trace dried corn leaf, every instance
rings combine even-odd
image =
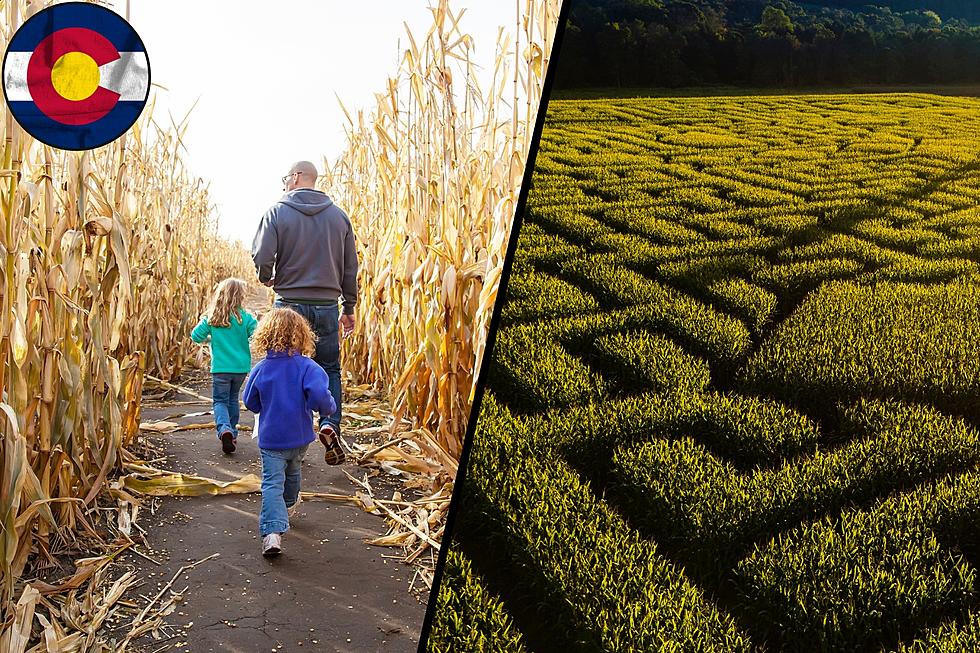
[[[38,590],[27,584],[13,609],[13,621],[0,636],[0,650],[11,653],[23,653],[28,645],[31,633],[31,627],[33,620],[36,606],[40,597]]]
[[[180,473],[161,473],[157,475],[148,476],[142,473],[134,473],[119,478],[120,486],[138,493],[154,496],[196,496],[252,493],[260,491],[261,479],[253,474],[247,474],[236,480],[223,482],[208,478]]]
[[[401,547],[408,546],[417,539],[415,535],[408,531],[402,531],[383,536],[366,541],[367,544],[378,546],[384,546]]]
[[[44,648],[38,648],[38,653],[74,653],[81,650],[81,647],[86,637],[84,633],[76,632],[67,635],[54,619],[50,621],[38,612],[37,617],[42,626],[43,630]]]
[[[30,584],[42,595],[46,596],[80,588],[83,584],[95,575],[101,569],[111,562],[114,556],[99,556],[75,560],[76,571],[72,576],[55,585],[36,580]]]
[[[172,431],[179,427],[179,424],[175,422],[165,421],[158,421],[156,422],[142,423],[138,426],[140,430],[150,432],[163,433]]]

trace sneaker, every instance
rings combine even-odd
[[[325,447],[324,458],[325,462],[330,465],[337,465],[341,464],[345,461],[346,455],[339,443],[339,438],[333,427],[328,422],[320,427],[318,434],[319,439]]]
[[[287,507],[287,514],[290,519],[294,518],[298,514],[299,507],[302,501],[301,497],[297,497],[297,499],[295,503]]]
[[[267,535],[263,538],[262,549],[262,555],[266,557],[273,557],[279,555],[281,551],[281,535],[277,533],[272,533]]]
[[[222,445],[222,450],[225,454],[229,454],[235,451],[236,448],[235,439],[231,431],[225,431],[221,433],[220,438]]]

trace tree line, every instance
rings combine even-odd
[[[862,84],[959,84],[980,82],[980,3],[969,0],[878,0],[873,6],[859,0],[828,0],[804,3],[781,0],[572,0],[555,81],[558,88],[724,85],[763,87],[811,87]]]

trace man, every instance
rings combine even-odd
[[[285,195],[263,216],[253,242],[252,255],[261,283],[274,288],[277,296],[275,305],[290,308],[304,316],[318,337],[314,359],[328,374],[330,392],[338,406],[334,415],[320,416],[318,437],[325,447],[325,461],[331,465],[341,464],[346,456],[339,443],[341,411],[340,344],[338,329],[346,339],[354,327],[354,312],[357,299],[357,275],[358,265],[352,226],[348,217],[326,194],[313,188],[319,173],[309,161],[298,161],[282,179]],[[338,301],[342,296],[343,314],[338,317]]]

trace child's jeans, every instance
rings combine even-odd
[[[259,520],[260,535],[263,537],[271,533],[285,533],[289,528],[287,509],[297,501],[299,495],[301,479],[301,463],[310,444],[295,448],[282,450],[260,449],[262,461],[262,499]]]
[[[237,429],[240,416],[239,397],[242,386],[247,375],[243,373],[239,374],[231,373],[213,373],[212,378],[213,411],[216,427],[216,431],[219,438],[223,431],[231,431],[236,440],[239,433]]]

